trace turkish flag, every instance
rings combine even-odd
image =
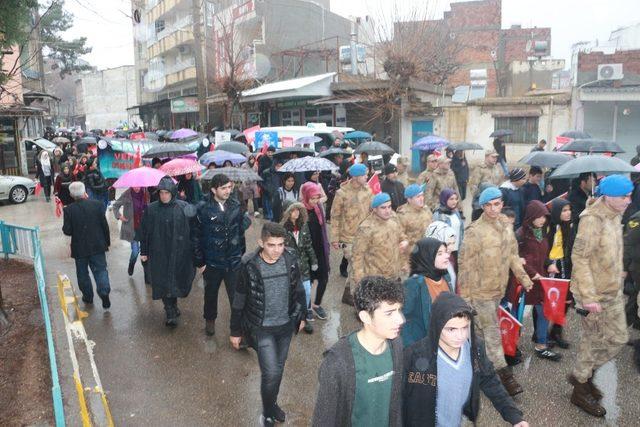
[[[134,158],[133,167],[134,169],[140,167],[142,162],[141,156],[140,147],[138,146],[135,153]]]
[[[565,306],[570,283],[570,280],[550,278],[544,278],[539,280],[544,292],[543,312],[546,319],[550,322],[561,326],[565,324]]]
[[[506,355],[512,356],[516,356],[516,350],[520,335],[520,331],[522,324],[502,306],[499,306],[498,313],[499,327],[502,339],[503,350]]]
[[[40,182],[36,182],[35,191],[34,189],[34,193],[36,196],[40,196],[39,195],[42,190],[42,186]]]
[[[58,218],[62,215],[63,211],[63,205],[61,201],[58,197],[55,197],[55,214]]]
[[[381,185],[378,176],[378,174],[374,174],[368,182],[368,184],[373,194],[377,194],[381,192]]]

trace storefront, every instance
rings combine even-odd
[[[25,137],[32,136],[37,133],[37,129],[42,129],[42,122],[43,110],[33,107],[28,107],[20,104],[0,105],[0,174],[5,175],[28,175],[28,170],[27,159],[25,147],[21,142]]]

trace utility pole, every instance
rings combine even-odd
[[[201,128],[200,130],[204,130],[208,118],[206,114],[206,80],[203,56],[202,24],[203,24],[201,7],[203,3],[201,0],[192,0],[193,10],[193,27],[195,46],[196,86],[197,84],[197,95],[199,110],[199,120]]]

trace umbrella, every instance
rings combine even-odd
[[[151,158],[158,157],[162,158],[171,157],[176,157],[188,154],[192,154],[195,150],[185,144],[166,142],[156,144],[150,148],[143,154],[142,158]]]
[[[528,154],[518,161],[521,163],[534,166],[553,169],[572,160],[574,158],[564,153],[554,152],[536,151]]]
[[[362,131],[352,131],[345,134],[344,139],[371,139],[372,135],[366,132]]]
[[[49,151],[53,150],[58,147],[57,146],[57,145],[50,141],[44,138],[38,138],[34,140],[27,140],[35,145],[44,150],[49,150]]]
[[[444,138],[436,135],[428,135],[430,136],[423,137],[419,139],[413,144],[412,149],[424,151],[435,150],[448,146],[450,142]]]
[[[199,135],[198,134],[198,133],[191,129],[186,128],[182,128],[178,130],[177,130],[172,133],[170,138],[173,139],[182,139],[191,137]]]
[[[237,182],[241,182],[262,181],[262,179],[253,169],[245,168],[225,167],[223,168],[211,169],[206,171],[201,177],[201,181],[205,180],[204,181],[212,179],[212,177],[218,174],[224,174],[228,176],[230,180]]]
[[[153,140],[157,141],[159,139],[159,135],[153,132],[144,132],[144,135],[145,139]]]
[[[571,130],[562,133],[558,136],[574,139],[588,139],[592,137],[587,133],[582,131],[576,130]]]
[[[482,150],[484,149],[482,145],[476,143],[466,142],[458,142],[456,143],[452,143],[447,146],[448,149],[455,151],[477,150]]]
[[[325,158],[335,155],[351,156],[351,152],[347,150],[335,147],[332,147],[322,152],[317,156]]]
[[[589,139],[577,139],[569,143],[562,146],[559,151],[577,152],[596,153],[623,153],[626,151],[616,143],[612,141],[608,141],[588,138]]]
[[[56,143],[57,144],[69,143],[70,141],[68,138],[64,137],[55,137],[52,142]]]
[[[355,154],[366,153],[370,155],[379,155],[392,154],[396,152],[386,144],[376,141],[368,141],[360,144],[355,150]]]
[[[200,172],[203,168],[203,166],[194,160],[186,158],[177,158],[163,164],[160,168],[165,174],[171,176],[175,176],[184,175],[188,173],[195,173]]]
[[[499,138],[501,137],[513,135],[513,131],[509,129],[497,129],[499,130],[494,130],[489,136],[489,137],[494,138]]]
[[[307,144],[311,145],[322,141],[322,138],[315,136],[305,136],[303,137],[298,138],[294,141],[294,145],[295,145],[301,146]]]
[[[129,171],[123,174],[113,185],[114,188],[147,187],[152,187],[157,186],[159,182],[166,174],[161,170],[143,166]]]
[[[321,157],[300,157],[302,158],[293,159],[284,164],[277,172],[293,172],[291,173],[299,172],[333,170],[337,170],[340,168],[329,160]]]
[[[93,145],[97,144],[98,138],[94,137],[84,137],[75,141],[74,140],[74,145],[87,144],[93,144]]]
[[[232,142],[227,142],[221,143],[216,146],[216,150],[221,150],[238,154],[243,154],[249,152],[249,148],[246,144],[238,142],[230,141]]]
[[[199,161],[202,165],[207,166],[211,163],[215,163],[217,165],[223,165],[227,161],[231,161],[235,165],[243,163],[247,161],[247,158],[240,154],[229,152],[222,150],[216,150],[214,151],[205,153],[200,157]]]
[[[577,177],[583,173],[599,173],[603,174],[624,173],[629,173],[636,172],[633,166],[618,158],[614,157],[609,157],[601,155],[590,155],[588,156],[582,156],[572,160],[560,166],[551,174],[550,178],[568,178]]]
[[[222,131],[230,134],[231,138],[235,138],[237,135],[242,134],[242,132],[236,129],[227,129]]]
[[[312,148],[296,147],[285,147],[287,148],[278,149],[274,154],[274,156],[280,156],[287,155],[296,154],[300,157],[307,156],[315,156],[315,152]]]

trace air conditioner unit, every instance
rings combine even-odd
[[[616,64],[602,64],[598,65],[597,80],[620,80],[624,78],[623,69],[623,63],[618,63]]]

